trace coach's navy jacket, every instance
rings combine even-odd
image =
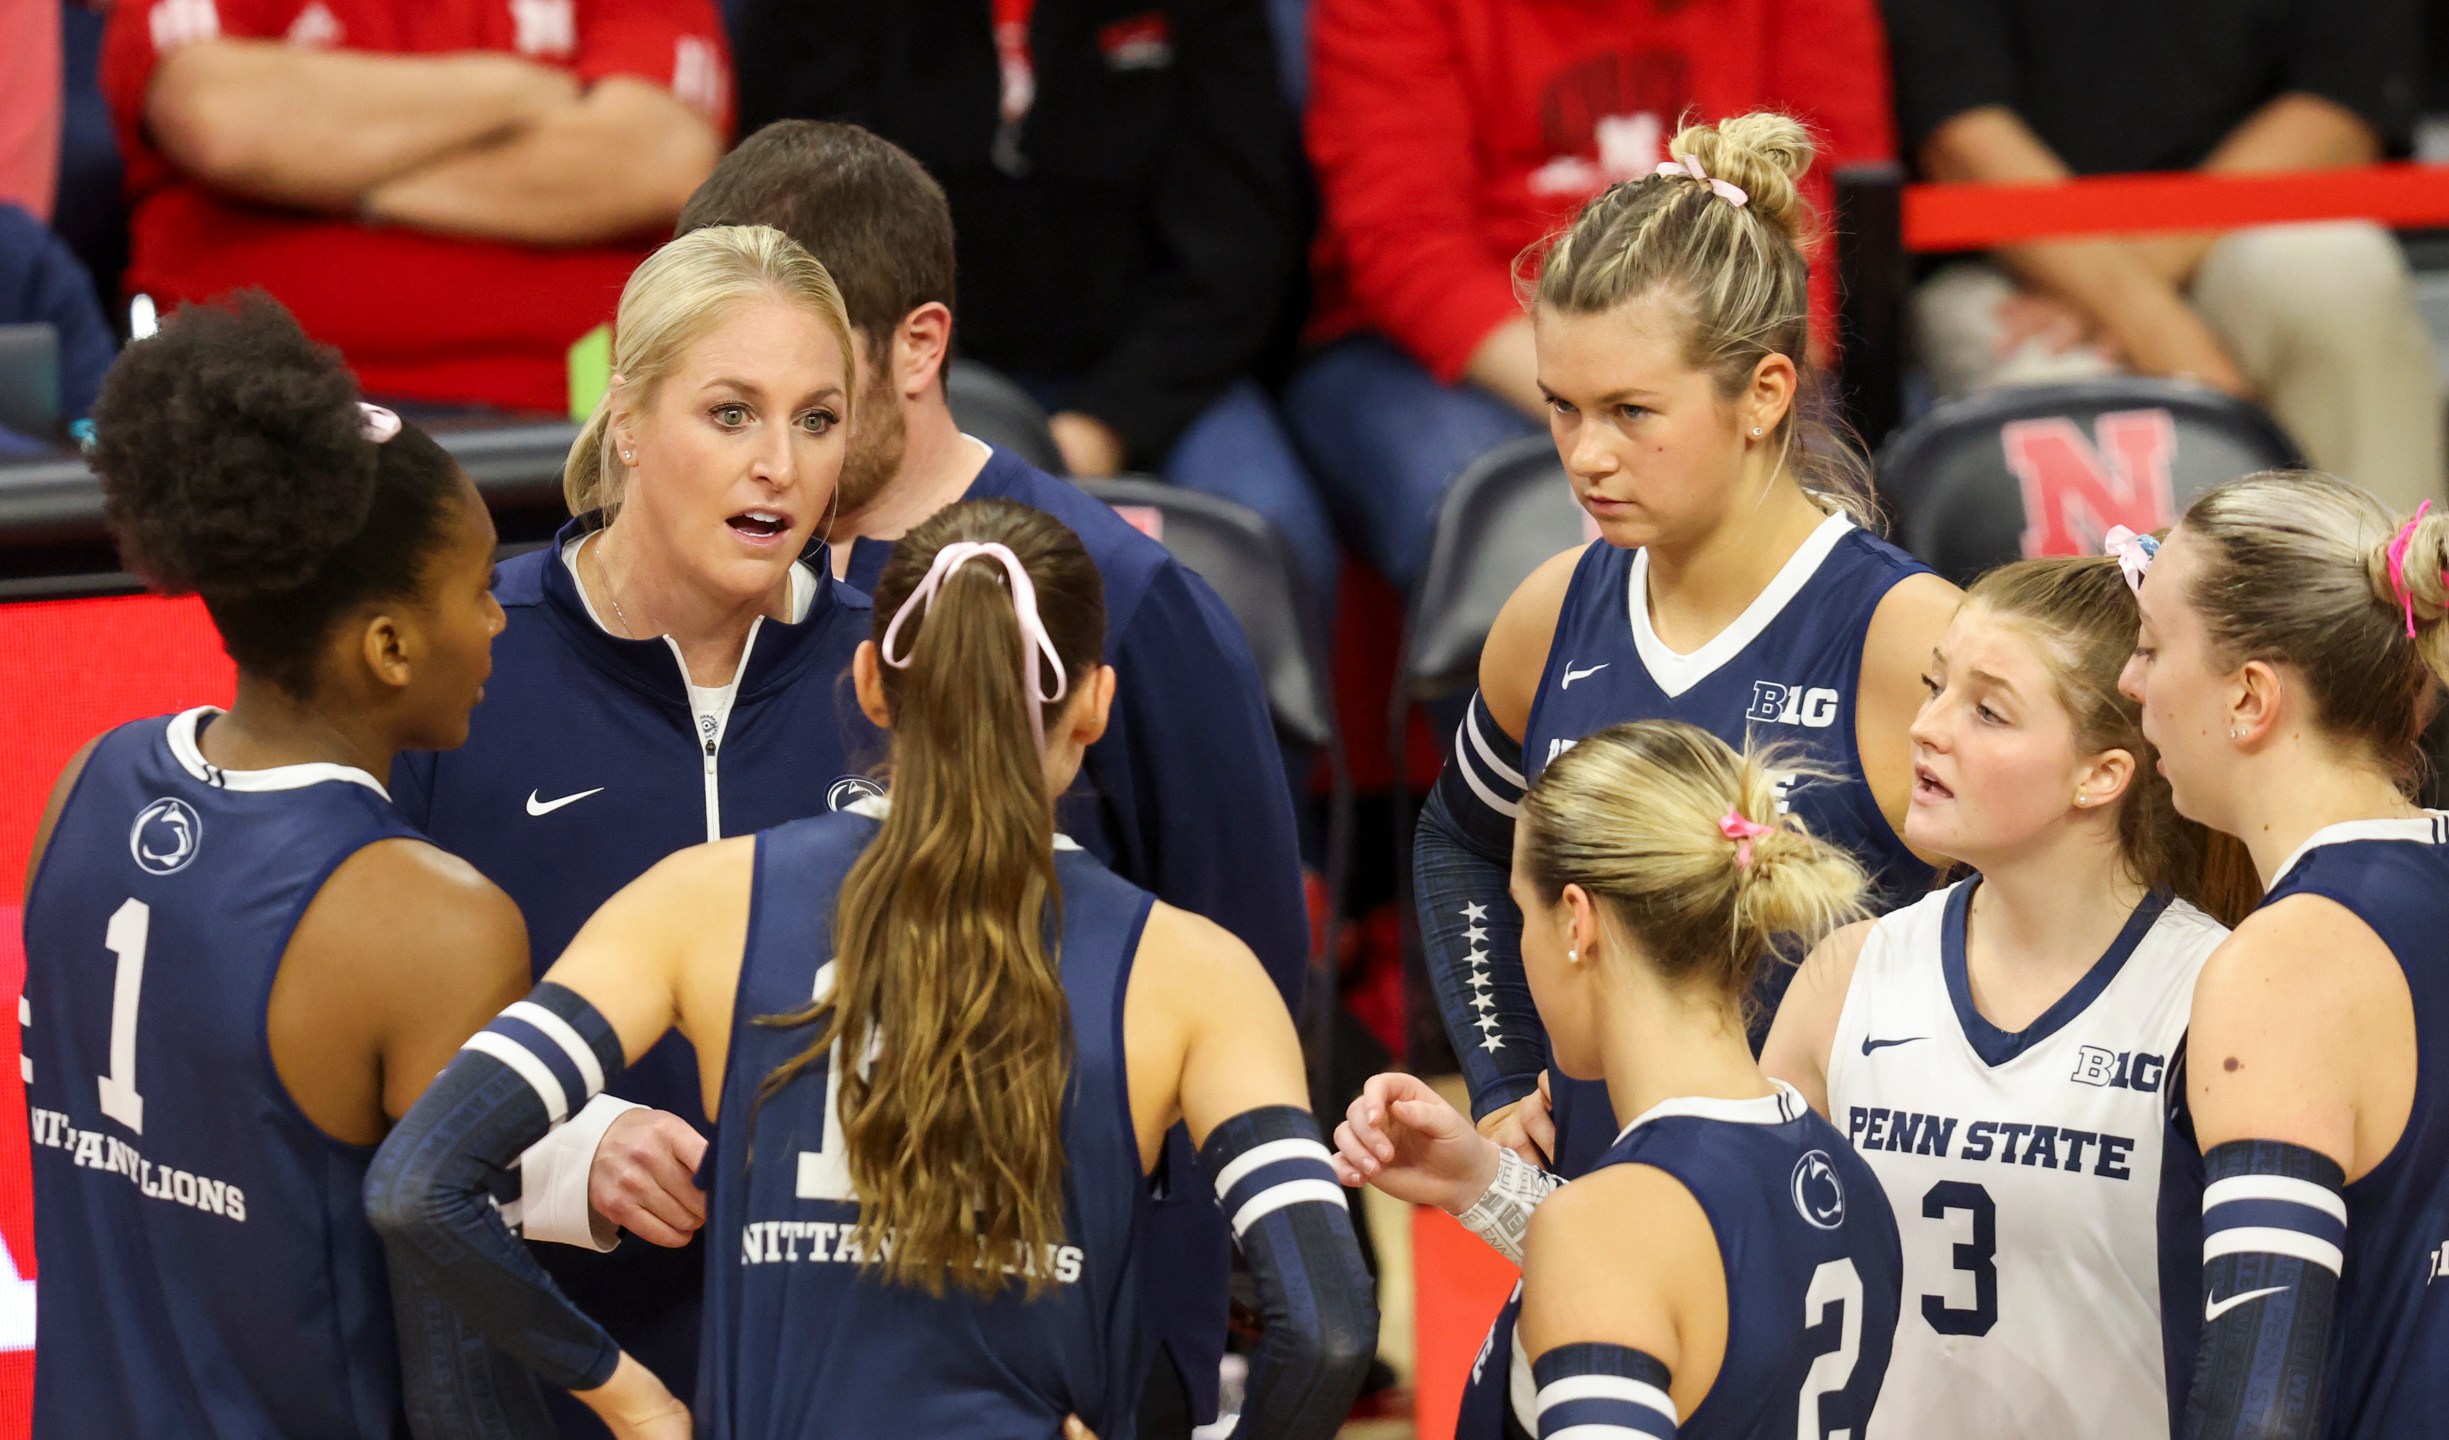
[[[410,752],[395,761],[391,789],[400,810],[441,848],[466,858],[510,895],[525,915],[534,969],[540,978],[596,909],[616,891],[677,850],[714,838],[746,834],[823,811],[830,795],[875,788],[854,778],[884,758],[885,740],[858,712],[848,677],[850,658],[872,627],[867,599],[832,579],[821,547],[808,560],[821,579],[801,622],[757,621],[738,695],[717,748],[701,739],[679,658],[668,641],[617,639],[593,620],[560,551],[587,527],[573,520],[549,546],[502,563],[494,588],[508,622],[493,646],[493,671],[463,747],[447,753]],[[609,1087],[617,1094],[678,1113],[704,1128],[694,1060],[674,1036]]]
[[[1102,575],[1108,618],[1106,658],[1118,675],[1108,732],[1085,756],[1083,774],[1062,808],[1064,830],[1121,875],[1173,905],[1220,923],[1251,947],[1298,1014],[1309,943],[1295,819],[1262,681],[1238,623],[1211,588],[1167,551],[1079,488],[998,449],[962,498],[1009,498],[1048,512],[1077,533]],[[1190,1146],[1177,1134],[1166,1161],[1170,1184],[1150,1233],[1151,1316],[1181,1367],[1199,1414],[1213,1415],[1225,1319],[1230,1238]],[[863,539],[854,544],[848,578],[871,593],[891,546]]]

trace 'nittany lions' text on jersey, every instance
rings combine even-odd
[[[1895,1221],[1877,1179],[1834,1129],[1782,1082],[1775,1094],[1755,1100],[1676,1099],[1655,1106],[1626,1129],[1592,1169],[1621,1163],[1654,1166],[1681,1182],[1700,1205],[1718,1241],[1727,1287],[1727,1341],[1718,1374],[1701,1406],[1678,1422],[1678,1440],[1759,1440],[1763,1437],[1861,1438],[1882,1391],[1899,1311],[1902,1268]],[[1492,1329],[1472,1372],[1457,1440],[1505,1440],[1538,1434],[1530,1363],[1516,1336],[1520,1287]]]
[[[1742,614],[1699,650],[1679,655],[1660,641],[1649,619],[1647,552],[1593,544],[1585,552],[1571,580],[1523,736],[1524,773],[1534,783],[1549,761],[1588,735],[1617,723],[1669,718],[1692,723],[1733,745],[1777,743],[1833,778],[1788,789],[1782,800],[1816,836],[1850,850],[1889,897],[1919,892],[1931,874],[1894,833],[1864,777],[1857,741],[1857,702],[1866,636],[1877,605],[1897,583],[1927,568],[1839,515],[1829,516]],[[1569,1177],[1587,1169],[1618,1131],[1602,1087],[1556,1075],[1557,1169]],[[1770,973],[1773,1002],[1788,971],[1779,966]]]
[[[2339,824],[2318,831],[2285,866],[2263,902],[2267,906],[2296,895],[2320,895],[2347,909],[2388,946],[2403,972],[2411,996],[2418,1044],[2413,1104],[2399,1142],[2378,1165],[2344,1187],[2346,1234],[2330,1343],[2330,1440],[2399,1440],[2440,1434],[2449,1421],[2449,1044],[2439,1043],[2449,1032],[2449,813]]]
[[[840,1052],[759,1104],[761,1082],[806,1047],[814,1030],[759,1026],[758,1018],[797,1010],[830,985],[831,915],[844,877],[878,829],[872,800],[849,812],[792,823],[759,836],[750,937],[738,987],[717,1135],[704,1172],[710,1179],[705,1320],[697,1412],[700,1433],[732,1440],[887,1434],[978,1440],[1057,1433],[1070,1413],[1101,1434],[1128,1434],[1155,1345],[1140,1318],[1139,1252],[1149,1204],[1125,1082],[1121,1007],[1151,898],[1066,841],[1057,846],[1063,917],[1059,954],[1073,1037],[1071,1078],[1063,1113],[1067,1242],[1040,1256],[1013,1258],[1055,1281],[1038,1300],[1026,1300],[1018,1281],[992,1301],[889,1285],[863,1269],[855,1228],[858,1212],[831,1092]]]
[[[2199,1275],[2199,1253],[2162,1254],[2160,1206],[2199,1207],[2199,1157],[2168,1132],[2195,979],[2227,931],[2185,902],[2147,896],[2105,953],[2067,994],[2018,1033],[1997,1029],[1974,1008],[1965,942],[1976,878],[1880,919],[1864,939],[1826,1068],[1829,1111],[1885,1187],[1903,1233],[1907,1297],[1875,1430],[1902,1436],[2080,1436],[2090,1440],[2164,1440],[2171,1429],[2161,1303],[2163,1271],[2180,1282]],[[2178,1323],[2192,1326],[2191,1285],[2178,1291]]]
[[[334,1141],[303,1115],[273,1067],[265,1021],[270,988],[297,923],[333,870],[367,844],[412,834],[372,775],[329,763],[232,773],[205,762],[196,739],[211,710],[121,726],[99,741],[62,811],[28,900],[24,1047],[40,1280],[34,1434],[44,1440],[102,1436],[389,1437],[406,1434],[384,1256],[365,1218],[359,1189],[373,1150]]]

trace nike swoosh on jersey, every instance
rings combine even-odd
[[[1892,1039],[1873,1039],[1866,1036],[1862,1042],[1861,1053],[1867,1057],[1877,1049],[1913,1043],[1929,1037],[1917,1036]]]
[[[598,787],[547,801],[541,801],[537,792],[532,790],[526,802],[526,813],[532,817],[540,817],[602,792],[607,787]]]
[[[2227,1312],[2250,1301],[2285,1291],[2288,1286],[2274,1286],[2242,1292],[2223,1301],[2206,1295],[2205,1324],[2214,1322]]]
[[[1611,662],[1602,662],[1601,664],[1582,670],[1575,670],[1568,664],[1559,689],[1568,689],[1574,681],[1590,676],[1608,667]]]

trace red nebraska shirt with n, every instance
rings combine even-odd
[[[584,84],[619,74],[665,86],[727,134],[730,126],[730,68],[720,22],[711,0],[118,0],[108,23],[101,73],[125,157],[133,237],[128,292],[150,294],[161,307],[257,285],[288,305],[311,336],[340,348],[369,394],[555,412],[567,407],[566,351],[573,341],[613,316],[623,282],[659,236],[624,244],[550,248],[433,235],[245,201],[217,193],[178,171],[152,144],[142,119],[146,93],[159,57],[181,45],[219,37],[284,40],[297,45],[410,56],[493,49],[569,70]]]
[[[1388,336],[1446,382],[1458,378],[1481,340],[1517,313],[1511,266],[1609,183],[1654,171],[1681,116],[1707,121],[1765,108],[1792,114],[1813,130],[1820,152],[1802,191],[1826,217],[1833,166],[1892,156],[1894,144],[1884,43],[1874,0],[1312,0],[1313,91],[1305,129],[1325,209],[1317,251],[1320,339],[1366,327]],[[1834,296],[1825,252],[1812,267],[1815,331],[1828,335]]]

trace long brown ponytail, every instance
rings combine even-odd
[[[1051,1251],[1065,1239],[1061,1111],[1071,1067],[1071,1023],[1059,971],[1060,897],[1055,878],[1053,810],[1024,682],[1025,652],[1004,570],[990,561],[957,566],[896,637],[910,663],[881,670],[893,724],[889,815],[843,883],[834,916],[835,984],[830,998],[765,1023],[800,1026],[831,1016],[813,1043],[764,1082],[769,1096],[840,1043],[845,1062],[833,1079],[865,1256],[890,1281],[941,1295],[946,1286],[987,1297],[1018,1273],[1034,1297],[1052,1280]],[[875,592],[876,641],[947,545],[968,540],[1008,546],[1029,574],[1041,619],[1075,695],[1101,661],[1105,621],[1101,578],[1075,535],[1045,513],[1006,500],[954,504],[900,539]],[[1050,732],[1064,703],[1052,702],[1039,715]]]

